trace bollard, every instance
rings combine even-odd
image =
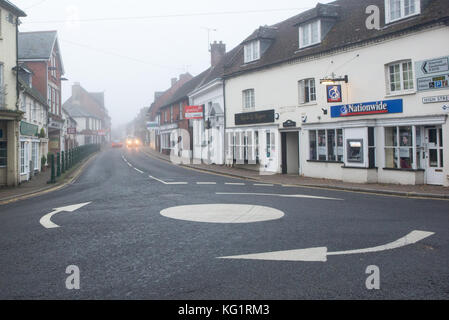
[[[64,174],[66,170],[65,169],[65,153],[63,150],[61,153],[61,174]]]
[[[50,157],[49,161],[51,166],[51,178],[50,183],[53,184],[56,182],[55,171],[55,167],[54,154],[51,154]]]
[[[57,154],[56,161],[57,177],[60,177],[61,175],[61,166],[60,166],[61,164],[60,159],[61,161],[60,157],[60,153],[58,152]]]

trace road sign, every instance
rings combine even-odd
[[[449,74],[444,74],[446,75],[437,75],[429,77],[419,78],[417,80],[418,87],[418,91],[438,90],[442,89],[449,88]]]
[[[449,100],[449,95],[442,95],[438,96],[424,97],[422,100],[424,104],[437,103],[444,102],[448,102]]]
[[[442,57],[444,58],[439,58],[435,59],[422,61],[420,62],[421,66],[420,68],[423,74],[428,74],[441,73],[449,71],[449,57]]]
[[[444,56],[446,57],[441,57],[419,61],[415,62],[415,72],[418,91],[437,90],[449,88],[449,56]]]

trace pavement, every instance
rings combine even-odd
[[[449,299],[449,232],[449,202],[436,199],[421,199],[327,189],[261,183],[257,181],[199,171],[174,165],[138,150],[117,149],[102,151],[88,163],[78,178],[63,189],[0,206],[0,299],[64,299],[235,300],[361,299]],[[377,269],[379,289],[369,290],[367,286],[372,271]],[[72,287],[79,280],[79,289]]]
[[[311,178],[307,177],[303,177],[296,175],[283,175],[279,174],[269,175],[260,175],[257,171],[236,167],[230,167],[222,165],[192,164],[182,164],[186,167],[203,171],[258,181],[262,183],[266,183],[282,185],[292,185],[306,187],[310,187],[331,189],[349,191],[360,192],[411,197],[423,197],[430,198],[449,199],[449,187],[426,185],[365,184],[349,183],[336,180]],[[160,153],[148,147],[142,150],[149,155],[165,161],[170,161],[170,157]]]
[[[51,170],[48,168],[31,178],[31,180],[23,182],[18,187],[0,187],[0,204],[8,203],[18,201],[22,199],[31,197],[62,188],[74,180],[81,172],[86,163],[96,154],[94,154],[64,173],[59,177],[57,177],[56,183],[52,184],[47,183],[51,180]]]

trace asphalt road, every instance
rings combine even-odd
[[[276,299],[449,299],[449,201],[413,199],[327,190],[277,186],[258,186],[253,182],[193,171],[151,158],[141,152],[117,149],[103,152],[92,161],[77,181],[60,191],[0,207],[0,299],[9,299]],[[262,206],[282,211],[284,215],[281,219],[249,223],[213,223],[179,220],[160,215],[161,210],[173,207],[202,204],[233,204]],[[394,249],[369,253],[329,255],[326,261],[278,261],[243,259],[218,259],[223,257],[290,250],[325,247],[331,252],[375,247],[396,241],[415,230],[435,233],[416,243]],[[55,208],[87,202],[91,203],[73,212],[59,212],[51,220],[61,228],[46,229],[39,220]],[[80,268],[80,290],[67,290],[66,285],[66,267],[74,264]],[[368,290],[365,283],[369,275],[364,271],[373,264],[380,269],[380,290]],[[186,216],[194,212],[187,207]]]

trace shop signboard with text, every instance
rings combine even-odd
[[[336,106],[331,107],[331,117],[334,118],[355,116],[368,115],[384,114],[403,113],[403,99],[397,99],[395,100],[389,100],[370,102],[351,104]]]
[[[185,119],[191,120],[196,119],[203,119],[204,106],[186,106],[185,109]]]

